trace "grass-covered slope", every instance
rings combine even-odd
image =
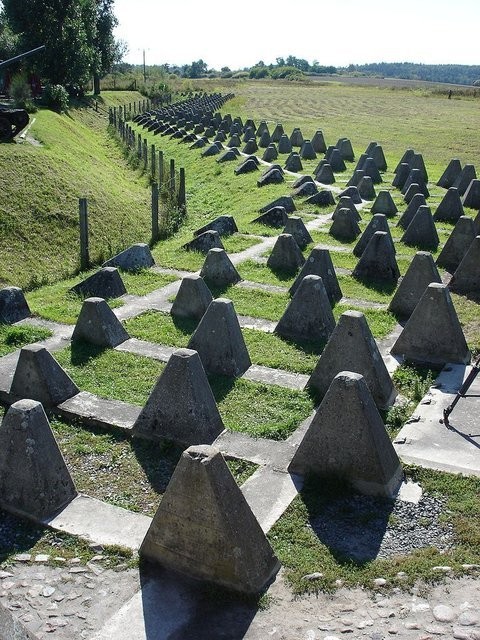
[[[73,273],[77,267],[79,258],[78,197],[87,197],[89,202],[90,232],[90,253],[92,260],[97,261],[134,241],[148,241],[150,234],[150,197],[146,179],[138,176],[127,164],[118,145],[108,134],[105,113],[110,97],[106,96],[107,105],[103,102],[98,113],[91,108],[73,109],[65,116],[42,109],[31,117],[36,119],[28,133],[42,144],[2,144],[0,148],[0,285],[11,284],[27,288],[46,279],[52,281]],[[140,94],[121,94],[123,102],[141,98]]]

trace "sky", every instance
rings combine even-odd
[[[241,0],[234,2],[215,0],[180,0],[176,2],[157,0],[115,0],[115,13],[119,21],[115,36],[126,41],[129,49],[124,61],[134,64],[142,64],[144,50],[146,64],[186,64],[201,59],[211,68],[219,69],[226,66],[234,70],[252,66],[262,59],[266,64],[275,63],[276,58],[291,55],[324,65],[343,66],[373,62],[413,62],[429,64],[480,64],[479,30],[480,16],[480,0],[298,0],[292,3],[267,0]]]

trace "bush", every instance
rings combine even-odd
[[[66,111],[68,110],[69,98],[67,90],[61,85],[47,85],[44,90],[43,95],[44,102],[47,107],[53,110],[60,112]]]
[[[15,74],[12,78],[9,91],[11,96],[15,103],[16,107],[23,109],[27,109],[27,104],[31,103],[31,97],[32,99],[31,91],[26,78],[25,74]]]

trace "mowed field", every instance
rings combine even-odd
[[[449,98],[424,89],[397,89],[314,82],[304,83],[269,81],[256,81],[224,83],[201,81],[201,86],[207,90],[233,91],[237,98],[225,105],[232,114],[275,122],[281,122],[289,134],[294,127],[300,127],[305,138],[312,136],[317,129],[323,130],[327,145],[335,144],[340,137],[350,138],[357,156],[362,153],[370,141],[376,141],[383,146],[389,165],[396,164],[405,150],[410,147],[423,154],[431,180],[437,180],[451,157],[458,157],[462,163],[478,164],[480,156],[480,131],[478,126],[480,105],[480,98]]]

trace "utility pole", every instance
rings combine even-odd
[[[146,85],[146,70],[145,53],[145,49],[143,49],[143,70],[144,82]]]

